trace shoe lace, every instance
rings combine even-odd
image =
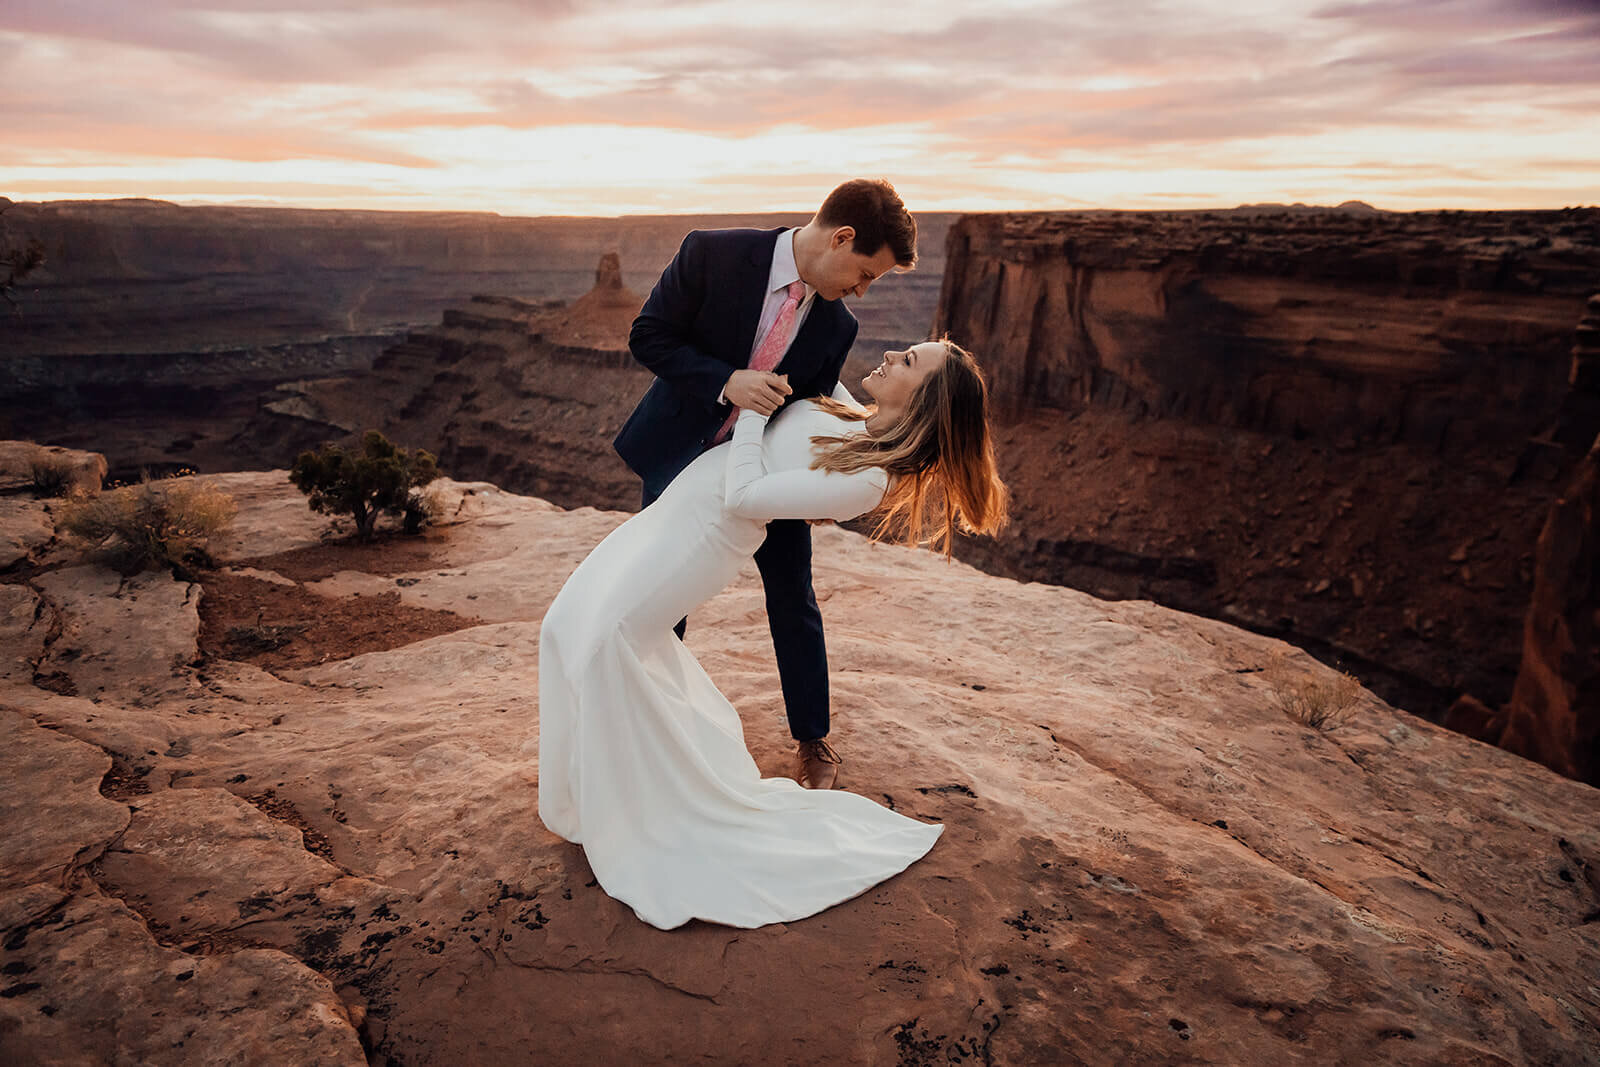
[[[800,755],[802,759],[817,759],[834,764],[842,764],[842,760],[824,738],[800,743]]]

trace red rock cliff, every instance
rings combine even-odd
[[[1149,599],[1280,635],[1352,671],[1394,703],[1438,720],[1463,692],[1500,707],[1510,700],[1522,656],[1522,624],[1533,594],[1538,532],[1592,437],[1598,406],[1568,386],[1573,327],[1600,272],[1600,209],[1566,211],[1408,214],[1251,210],[1209,213],[1046,213],[967,216],[952,227],[936,328],[977,352],[1006,416],[998,433],[1001,461],[1016,498],[1016,523],[998,543],[965,543],[962,556],[1000,573],[1074,586],[1111,599]]]
[[[1446,444],[1532,432],[1562,399],[1573,320],[1600,269],[1600,209],[1559,212],[1437,213],[1129,212],[968,215],[951,228],[937,327],[978,352],[991,372],[997,396],[1011,410],[1097,405],[1294,435]]]
[[[1594,564],[1600,552],[1600,436],[1591,436],[1592,445],[1549,512],[1536,544],[1534,590],[1524,624],[1522,662],[1510,703],[1494,723],[1502,732],[1479,728],[1478,735],[1581,780],[1600,785],[1600,577]],[[1588,314],[1579,327],[1570,373],[1573,387],[1557,431],[1596,433],[1593,417],[1600,386],[1594,371],[1600,364],[1600,296],[1589,299]]]

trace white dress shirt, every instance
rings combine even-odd
[[[777,237],[762,311],[751,352],[752,356],[772,327],[786,299],[786,291],[789,285],[800,279],[794,252],[794,236],[797,231],[791,228]],[[816,291],[809,283],[805,288],[805,295],[798,306],[790,339],[790,345],[804,321],[814,300]]]

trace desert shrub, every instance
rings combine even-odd
[[[1348,673],[1341,672],[1329,677],[1322,673],[1291,666],[1287,655],[1278,653],[1263,670],[1262,675],[1272,694],[1275,706],[1286,715],[1315,729],[1332,729],[1344,722],[1353,711],[1361,693],[1360,681]]]
[[[41,497],[56,497],[65,496],[73,488],[76,478],[76,466],[68,458],[57,456],[35,460],[31,465],[31,486],[35,495]]]
[[[90,495],[75,496],[58,510],[57,527],[86,545],[124,573],[133,573],[155,566],[169,566],[182,573],[189,565],[210,563],[205,548],[208,538],[230,523],[238,510],[232,497],[212,487],[198,484],[185,477],[151,481]]]
[[[320,513],[352,515],[356,523],[358,537],[371,540],[379,513],[405,514],[414,490],[439,477],[434,456],[422,449],[410,451],[396,447],[376,430],[366,431],[361,450],[357,453],[332,444],[317,452],[302,452],[290,470],[290,481],[309,497],[309,506]],[[417,505],[419,530],[425,516],[422,504]]]

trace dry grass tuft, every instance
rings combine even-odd
[[[231,522],[238,510],[233,498],[215,488],[197,484],[185,477],[152,481],[95,494],[72,497],[58,512],[58,528],[62,530],[126,574],[135,573],[154,566],[169,566],[183,571],[189,564],[206,563],[205,545],[210,537]]]
[[[31,488],[36,497],[61,497],[67,495],[73,488],[77,475],[76,465],[70,460],[63,457],[47,457],[34,461],[31,465]]]
[[[441,486],[429,485],[422,488],[411,488],[402,511],[402,529],[409,534],[420,533],[423,528],[436,526],[447,517],[447,498]]]
[[[1288,654],[1280,652],[1274,655],[1262,672],[1262,678],[1269,687],[1276,707],[1291,718],[1315,729],[1330,730],[1344,723],[1354,710],[1362,691],[1359,681],[1349,673],[1341,672],[1329,677],[1324,670],[1293,665]]]

